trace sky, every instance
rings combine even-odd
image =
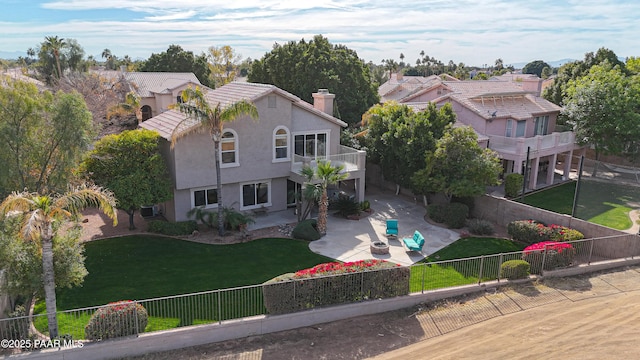
[[[603,47],[613,50],[619,57],[640,56],[640,0],[433,0],[420,1],[360,0],[129,0],[0,0],[0,52],[19,52],[24,57],[28,48],[37,48],[47,35],[76,39],[88,54],[100,59],[103,50],[107,49],[120,58],[127,54],[134,59],[146,59],[153,53],[163,52],[173,43],[198,55],[211,46],[231,45],[242,57],[260,58],[277,43],[282,44],[321,34],[334,44],[342,44],[357,52],[360,58],[378,64],[384,59],[398,59],[401,53],[405,55],[405,62],[414,64],[421,51],[445,63],[450,61],[476,66],[493,63],[500,57],[505,65],[541,60],[549,62],[564,59],[583,59],[586,52],[594,52]]]

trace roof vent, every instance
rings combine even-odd
[[[322,89],[318,89],[318,93],[323,94],[329,94],[329,93],[328,89],[324,89],[320,88]]]

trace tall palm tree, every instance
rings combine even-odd
[[[67,45],[63,38],[59,38],[58,36],[46,36],[44,46],[46,50],[52,53],[56,62],[57,69],[58,73],[58,79],[61,79],[62,74],[60,62],[60,50]]]
[[[56,298],[52,240],[54,236],[53,222],[58,221],[62,222],[76,219],[80,212],[87,207],[97,207],[106,215],[113,220],[114,227],[117,223],[116,200],[111,192],[96,186],[83,186],[72,188],[64,194],[44,195],[27,192],[15,192],[8,196],[0,205],[0,218],[4,218],[9,214],[16,211],[23,214],[23,224],[19,235],[24,241],[38,241],[42,252],[44,292],[50,338],[58,338],[58,328],[56,312]]]
[[[236,102],[224,107],[219,103],[213,105],[208,103],[204,93],[199,87],[193,88],[190,87],[182,91],[182,103],[172,105],[174,108],[178,108],[180,112],[186,114],[186,118],[177,125],[172,134],[171,141],[172,148],[178,140],[188,135],[195,133],[204,133],[208,132],[214,144],[214,152],[216,176],[218,208],[218,231],[221,237],[224,235],[223,203],[220,167],[220,143],[222,138],[224,123],[233,121],[242,116],[249,116],[254,119],[258,118],[257,108],[251,103],[245,100]],[[192,123],[195,120],[197,124]]]
[[[318,231],[322,236],[326,234],[327,224],[328,200],[327,189],[328,185],[337,183],[348,178],[349,174],[343,172],[344,168],[344,165],[332,166],[330,161],[319,161],[315,169],[306,166],[301,170],[301,174],[306,178],[308,182],[316,182],[318,187],[320,188],[320,195],[318,213],[318,219],[317,223]]]

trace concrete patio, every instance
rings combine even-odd
[[[310,242],[309,248],[314,252],[341,261],[345,262],[376,258],[385,260],[403,265],[410,265],[422,259],[427,255],[441,249],[459,239],[459,234],[451,230],[430,224],[424,220],[425,210],[423,206],[407,199],[402,196],[397,196],[390,192],[368,191],[365,198],[371,202],[372,214],[359,220],[351,220],[329,215],[327,234],[319,240]],[[287,210],[256,217],[256,222],[249,229],[256,229],[295,222],[296,218],[292,210]],[[412,237],[415,230],[420,231],[425,238],[426,242],[421,252],[409,252],[402,244],[402,237]],[[387,239],[385,235],[386,225],[386,219],[399,219],[399,235],[397,239],[393,238]],[[389,245],[389,254],[381,255],[371,254],[370,243],[382,241]]]

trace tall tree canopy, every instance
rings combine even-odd
[[[321,88],[325,88],[336,95],[334,110],[334,115],[349,123],[357,123],[368,108],[378,102],[377,88],[372,84],[368,66],[358,56],[356,52],[343,45],[334,45],[321,35],[317,35],[308,42],[303,39],[298,42],[292,41],[284,45],[275,44],[272,50],[259,60],[254,61],[248,79],[251,82],[272,84],[294,94],[307,102],[313,103],[312,94]]]
[[[203,54],[196,56],[190,51],[185,51],[178,45],[170,45],[167,51],[152,55],[137,68],[142,72],[193,72],[200,82],[207,86],[213,87],[210,77],[210,69],[208,64],[206,55]]]
[[[125,131],[119,134],[107,135],[96,142],[94,148],[85,158],[79,168],[79,172],[95,183],[111,190],[117,199],[117,206],[128,213],[130,229],[134,229],[134,217],[135,211],[144,205],[151,205],[170,200],[172,196],[172,184],[166,166],[159,149],[159,134],[154,131],[140,129]]]
[[[424,194],[430,192],[443,192],[449,201],[453,196],[460,197],[471,197],[483,194],[486,190],[486,186],[499,184],[499,178],[502,168],[497,154],[493,150],[480,148],[475,131],[470,127],[450,127],[437,142],[435,151],[428,154],[426,160],[426,167],[417,172],[412,178],[413,186]]]
[[[0,159],[3,166],[0,176],[0,196],[13,191],[19,191],[27,188],[34,192],[45,193],[66,188],[73,168],[77,166],[83,153],[91,146],[94,131],[91,115],[81,95],[75,92],[69,93],[58,92],[54,94],[47,92],[40,92],[33,84],[5,79],[4,86],[0,86]]]
[[[594,144],[596,152],[596,157],[603,153],[627,156],[632,160],[636,160],[638,156],[638,147],[640,143],[640,79],[638,75],[627,77],[619,65],[613,66],[606,61],[602,64],[592,66],[586,75],[569,82],[566,90],[565,105],[563,113],[576,133],[578,142],[582,144]]]
[[[234,81],[239,72],[239,66],[241,59],[241,55],[237,54],[231,46],[225,45],[226,46],[216,47],[212,46],[208,50],[207,56],[211,72],[212,83],[216,88],[228,83]]]
[[[547,67],[551,68],[551,66],[547,63],[541,60],[535,60],[525,65],[522,70],[523,74],[534,74],[538,76],[538,77],[542,77],[542,72],[545,67]]]
[[[436,142],[443,134],[447,126],[455,122],[456,116],[450,104],[446,104],[438,110],[433,102],[424,110],[417,113],[407,106],[392,102],[381,105],[376,105],[363,115],[363,121],[369,129],[364,140],[367,148],[367,154],[371,161],[380,165],[385,179],[395,182],[400,185],[409,186],[411,176],[417,171],[425,167],[425,157],[427,153],[434,150]]]

